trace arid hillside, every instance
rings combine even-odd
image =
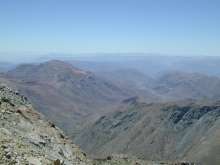
[[[102,117],[93,124],[83,131],[76,141],[84,150],[95,157],[105,156],[114,153],[120,153],[134,155],[140,158],[151,160],[188,160],[205,164],[219,164],[220,160],[218,155],[220,155],[220,103],[183,102],[156,104],[148,104],[139,102],[132,98],[131,100],[124,102],[120,110],[111,114]]]

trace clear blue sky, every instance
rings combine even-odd
[[[175,54],[189,54],[220,55],[220,0],[0,0],[0,52],[31,52],[40,54],[54,52],[72,53],[117,52],[137,52]]]

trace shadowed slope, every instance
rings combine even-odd
[[[205,164],[219,164],[220,162],[218,155],[220,154],[220,141],[218,140],[220,137],[220,103],[211,103],[207,104],[195,103],[163,104],[148,104],[137,102],[131,102],[127,109],[102,117],[91,126],[84,131],[75,141],[86,151],[94,156],[103,156],[112,153],[122,153],[134,155],[138,157],[150,160],[190,160],[196,162],[202,162]]]

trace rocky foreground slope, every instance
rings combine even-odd
[[[27,98],[21,95],[17,92],[12,90],[4,85],[0,85],[0,154],[0,164],[3,165],[148,165],[171,164],[179,164],[177,163],[144,161],[136,159],[135,157],[128,157],[124,155],[119,155],[109,156],[103,159],[92,160],[87,158],[85,153],[84,153],[65,136],[62,131],[58,128],[52,123],[44,120],[43,116],[34,110],[27,100]]]
[[[37,112],[33,110],[32,106],[28,103],[26,98],[13,91],[5,86],[0,86],[0,149],[0,164],[8,165],[19,164],[23,165],[28,164],[40,165],[51,164],[58,165],[63,163],[72,165],[73,164],[86,164],[89,162],[86,158],[83,152],[81,152],[79,148],[70,142],[56,126],[52,123],[44,121],[43,117]]]

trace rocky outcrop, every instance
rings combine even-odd
[[[1,85],[0,88],[0,150],[0,164],[9,165],[15,164],[22,165],[26,164],[43,165],[49,164],[56,165],[67,164],[71,165],[76,164],[89,164],[89,161],[81,150],[68,139],[64,136],[63,132],[52,123],[45,121],[43,116],[36,112],[28,102],[26,98],[22,96],[17,92],[12,91],[10,88]]]

